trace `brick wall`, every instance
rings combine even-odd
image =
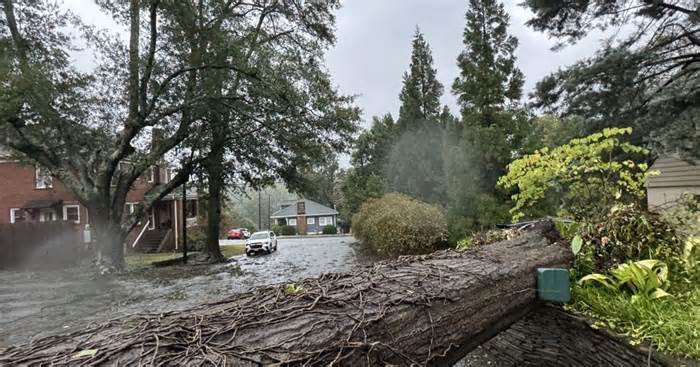
[[[37,189],[35,179],[35,168],[31,165],[24,165],[14,161],[0,161],[0,223],[10,223],[10,209],[22,207],[28,200],[62,200],[64,205],[80,205],[80,224],[88,223],[88,214],[86,208],[79,204],[75,196],[58,180],[54,178],[52,188]],[[147,178],[139,178],[127,196],[127,202],[142,202],[145,194],[155,183],[149,183]],[[63,214],[58,212],[60,220]]]

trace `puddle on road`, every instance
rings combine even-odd
[[[164,268],[152,268],[108,279],[95,279],[91,274],[81,273],[76,269],[40,272],[0,271],[0,348],[27,341],[33,338],[74,331],[93,323],[99,323],[136,313],[156,313],[190,308],[201,303],[213,302],[257,286],[296,281],[330,272],[347,272],[372,263],[375,259],[357,250],[348,238],[280,239],[278,250],[272,254],[249,257],[243,255],[234,257],[232,263],[215,266],[176,266]]]

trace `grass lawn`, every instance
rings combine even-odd
[[[220,248],[223,254],[226,258],[229,258],[233,256],[240,255],[245,253],[245,245],[232,245],[228,246],[220,246]]]
[[[169,260],[182,257],[182,252],[166,252],[164,253],[133,254],[126,256],[126,260],[127,268],[133,269],[151,266],[154,262]],[[228,246],[220,246],[223,255],[227,258],[245,253],[245,245],[232,245]],[[196,256],[199,252],[189,252],[188,255]]]
[[[601,288],[575,286],[573,290],[575,301],[571,308],[595,320],[595,325],[613,330],[630,338],[633,344],[645,342],[653,344],[653,349],[694,359],[700,359],[700,287],[685,294],[656,300],[642,299],[632,303],[630,296],[625,294],[612,294]]]

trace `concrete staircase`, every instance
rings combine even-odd
[[[138,242],[135,247],[136,251],[149,253],[150,252],[158,252],[162,242],[167,236],[170,230],[171,229],[162,229],[158,230],[149,230],[145,231],[143,235]]]

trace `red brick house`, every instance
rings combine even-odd
[[[60,181],[43,172],[41,168],[26,164],[11,158],[7,154],[3,154],[0,147],[0,224],[33,221],[41,222],[56,221],[69,221],[75,223],[76,229],[82,231],[89,222],[89,212]],[[152,251],[176,249],[182,241],[182,225],[196,225],[197,207],[197,198],[195,193],[187,192],[187,218],[183,221],[182,208],[182,189],[175,191],[154,205],[148,218],[138,225],[128,237],[126,245],[131,248],[144,251]],[[145,176],[138,179],[127,196],[126,213],[133,212],[151,190],[158,185],[166,183],[170,178],[170,170],[164,165],[152,167]]]

